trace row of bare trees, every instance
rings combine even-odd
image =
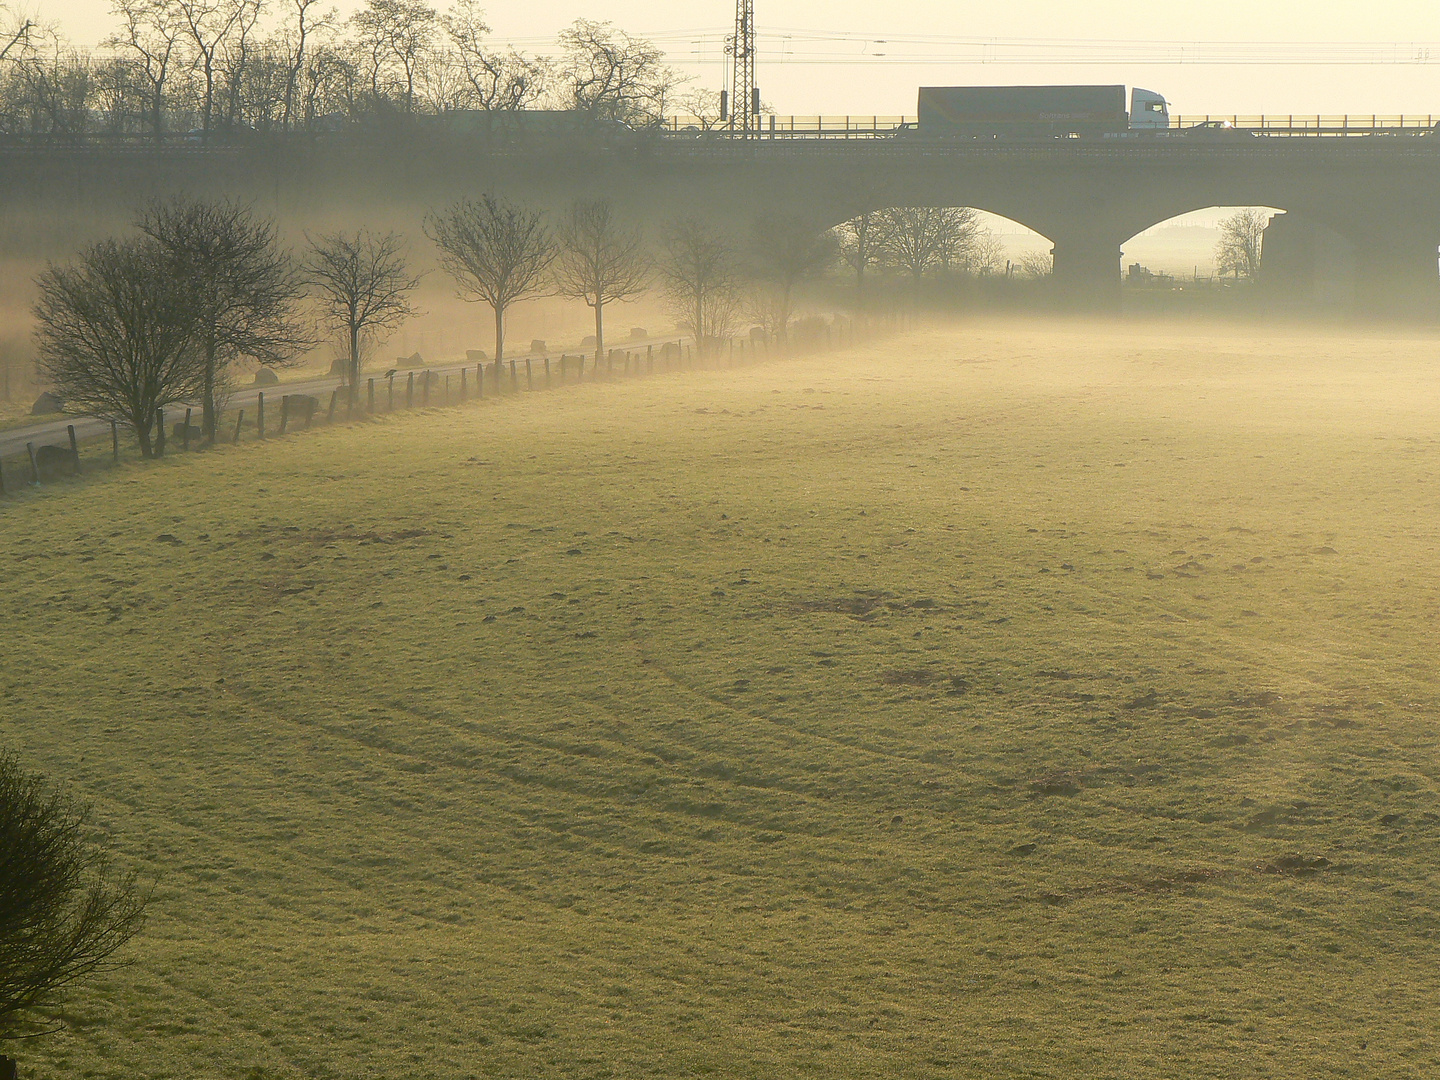
[[[661,228],[657,247],[649,247],[641,227],[621,221],[607,201],[577,201],[552,228],[543,211],[489,196],[461,203],[428,218],[425,230],[441,251],[441,264],[459,284],[462,298],[487,304],[494,314],[497,366],[504,355],[506,311],[515,303],[543,295],[558,295],[583,301],[593,311],[596,361],[605,356],[605,308],[612,303],[636,299],[658,284],[678,322],[693,334],[700,350],[732,334],[742,316],[783,339],[793,314],[795,290],[801,281],[833,264],[835,247],[828,231],[770,215],[756,221],[748,244],[737,244],[725,233],[692,217],[673,221]]]
[[[338,334],[343,343],[346,382],[353,401],[361,380],[362,357],[417,312],[411,300],[422,276],[412,270],[402,236],[361,231],[308,237],[308,250],[298,259],[282,247],[275,226],[239,203],[179,199],[154,203],[139,213],[134,236],[95,243],[67,265],[51,265],[37,277],[36,332],[39,370],[73,411],[115,420],[134,430],[145,457],[154,453],[156,412],[176,402],[200,401],[203,441],[213,442],[233,373],[241,360],[271,366],[290,364],[317,345],[316,321]],[[792,320],[797,286],[834,263],[836,247],[831,233],[780,217],[758,219],[746,244],[694,218],[670,222],[652,247],[640,226],[622,220],[606,201],[577,201],[554,223],[539,209],[487,194],[427,215],[424,229],[463,299],[488,305],[494,316],[496,370],[505,358],[506,317],[515,304],[547,294],[579,299],[593,309],[596,362],[605,356],[605,310],[613,303],[632,300],[658,286],[680,325],[692,333],[701,352],[731,335],[743,318],[782,338]],[[304,310],[307,297],[317,308],[312,319]]]
[[[410,273],[396,237],[339,233],[311,238],[306,259],[298,260],[280,245],[274,224],[258,218],[244,204],[179,199],[151,204],[136,219],[137,235],[95,243],[66,265],[49,265],[38,277],[34,310],[38,368],[72,411],[112,420],[133,429],[146,458],[154,453],[157,412],[174,402],[200,401],[203,439],[212,443],[235,365],[242,359],[268,365],[287,365],[314,347],[317,340],[301,305],[308,294],[317,301],[320,320],[341,332],[352,347],[351,382],[357,374],[361,340],[393,329],[414,312],[408,301],[420,278]]]
[[[1037,278],[1050,274],[1050,258],[1043,255],[1028,255],[1012,268],[1001,240],[982,224],[975,210],[965,207],[895,207],[866,212],[840,225],[835,231],[839,255],[854,273],[857,287],[863,290],[868,273],[877,268],[901,272],[917,282],[930,274],[949,272],[986,276],[1017,268],[1022,277]]]
[[[667,108],[687,108],[684,81],[652,43],[605,23],[581,19],[561,32],[549,54],[530,56],[490,46],[484,13],[473,0],[457,0],[443,11],[420,0],[368,0],[346,20],[314,0],[112,0],[117,26],[100,53],[87,54],[70,47],[60,28],[12,17],[0,37],[0,134],[60,137],[94,134],[147,134],[155,138],[194,132],[202,139],[217,131],[325,130],[360,118],[537,108],[563,109],[638,126],[657,121]]]

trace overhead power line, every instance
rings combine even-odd
[[[981,38],[934,35],[871,34],[784,27],[760,27],[756,36],[757,55],[767,63],[819,65],[835,64],[1126,65],[1400,66],[1440,64],[1440,42],[1288,41],[1210,41],[1157,39]],[[719,27],[664,31],[643,35],[667,50],[672,63],[712,64],[721,62],[733,33]],[[515,39],[509,43],[521,48],[543,49],[554,43],[547,39]]]

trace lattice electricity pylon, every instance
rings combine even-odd
[[[745,135],[758,130],[759,97],[755,82],[755,63],[756,49],[753,0],[737,0],[735,33],[727,43],[726,50],[732,59],[732,82],[729,104],[729,130]]]

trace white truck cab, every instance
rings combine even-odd
[[[1130,130],[1147,130],[1168,129],[1170,122],[1168,104],[1163,96],[1154,92],[1136,87],[1132,89],[1129,122]]]

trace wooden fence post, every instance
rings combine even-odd
[[[647,374],[654,375],[654,365],[653,344],[649,344],[646,350],[646,358]]]
[[[80,459],[78,448],[78,443],[74,426],[68,424],[67,429],[71,449],[73,457],[74,474],[78,476],[81,472]]]
[[[158,432],[158,436],[156,441],[157,457],[164,457],[166,439],[165,434],[165,429],[164,412],[163,408],[156,409]]]
[[[119,456],[118,422],[112,420],[111,424],[112,438],[112,454],[114,462],[118,464]]]
[[[283,436],[286,432],[288,425],[288,419],[290,395],[282,395],[281,408],[281,415],[279,429],[279,434]]]
[[[512,358],[509,363],[510,375],[510,388],[512,393],[518,393],[518,377],[517,364],[516,360]]]
[[[551,381],[550,360],[548,356],[543,359],[544,367],[545,390],[551,389]]]
[[[431,377],[431,372],[427,369],[421,373],[422,389],[422,407],[428,407],[429,403],[429,396]]]
[[[26,445],[32,469],[32,481],[33,485],[39,487],[41,482],[38,468],[38,464],[33,442],[27,442]]]
[[[532,362],[530,358],[526,358],[525,362],[527,391],[533,391],[533,383]]]
[[[232,441],[232,445],[239,443],[244,416],[244,411],[242,407],[238,413],[235,431]]]
[[[187,407],[185,412],[184,423],[182,434],[182,451],[188,453],[190,448],[190,424],[192,413],[192,409]]]
[[[406,397],[406,409],[413,408],[414,388],[414,372],[410,371],[407,376]]]
[[[387,396],[387,412],[393,412],[394,406],[394,376],[395,372],[393,370],[386,375],[388,385]]]
[[[375,412],[375,379],[371,376],[367,381],[368,407],[368,411],[372,416]]]
[[[339,386],[332,391],[332,396],[330,400],[327,415],[327,422],[333,422],[335,409],[338,401]]]
[[[450,380],[451,376],[447,371],[444,378],[444,386],[443,395],[444,393],[442,404],[448,407],[449,403]]]
[[[462,404],[467,400],[467,377],[468,369],[463,367],[460,370],[460,376],[459,399]]]
[[[260,391],[257,395],[257,437],[261,440],[266,439],[265,427],[264,404],[264,393]]]
[[[477,399],[483,401],[485,396],[484,389],[484,367],[483,362],[477,364],[476,389]]]
[[[0,1080],[17,1080],[17,1063],[14,1059],[0,1054]]]

